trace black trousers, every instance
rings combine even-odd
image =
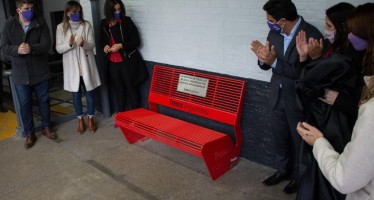
[[[110,77],[115,86],[115,90],[116,98],[115,96],[116,107],[116,111],[119,112],[124,112],[122,111],[138,108],[140,104],[140,96],[139,92],[136,87],[131,81],[131,75],[127,69],[126,66],[127,59],[124,62],[116,63],[109,62],[109,64],[108,68]]]
[[[281,89],[279,92],[278,100],[274,108],[270,112],[270,120],[272,131],[272,144],[273,150],[275,157],[275,166],[279,173],[284,174],[292,175],[292,178],[299,179],[299,152],[300,148],[301,138],[296,129],[297,123],[303,119],[302,114],[295,111],[293,100],[294,100],[295,96],[294,92],[290,91],[285,92]]]

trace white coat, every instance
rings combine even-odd
[[[340,192],[347,195],[347,200],[374,200],[374,122],[374,97],[371,100],[361,106],[360,106],[358,118],[353,130],[351,142],[347,144],[343,152],[339,155],[325,138],[320,138],[316,140],[313,149],[313,153],[317,161],[322,172],[332,185],[335,188]]]
[[[89,22],[85,21],[86,22],[80,24],[76,33],[75,40],[74,44],[70,48],[69,41],[72,33],[69,29],[64,35],[63,29],[63,25],[62,23],[57,26],[56,35],[56,51],[63,55],[64,90],[72,92],[78,92],[79,88],[80,76],[82,76],[87,91],[90,91],[101,85],[101,83],[98,72],[97,67],[94,56],[93,50],[95,46],[93,31],[91,26]],[[82,36],[84,40],[83,47],[77,46],[81,38]],[[81,67],[81,71],[80,73],[79,64]]]

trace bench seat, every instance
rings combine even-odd
[[[121,115],[117,115],[116,120],[119,121],[118,125],[122,128],[128,129],[122,132],[125,133],[129,131],[135,132],[128,136],[130,137],[135,133],[142,132],[142,135],[138,135],[137,139],[127,138],[126,134],[123,135],[128,139],[130,144],[150,138],[154,139],[177,148],[188,152],[197,156],[202,157],[203,147],[207,144],[219,140],[226,140],[229,144],[233,143],[228,135],[203,127],[155,112],[141,108],[125,112]]]

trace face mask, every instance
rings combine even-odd
[[[270,30],[276,33],[280,33],[282,32],[282,28],[279,24],[275,23],[270,23],[272,22],[267,21],[268,27],[269,25]]]
[[[324,33],[325,38],[329,40],[331,44],[334,42],[335,36],[336,31],[326,30],[325,28]]]
[[[26,11],[21,11],[21,13],[24,19],[29,22],[32,21],[34,14],[35,13],[31,10],[24,10]]]
[[[80,20],[80,14],[78,13],[71,13],[69,16],[71,21],[74,22],[79,22]]]
[[[121,13],[119,10],[118,12],[114,12],[113,16],[115,20],[117,20],[121,19]]]
[[[365,50],[368,44],[368,41],[361,38],[357,36],[352,33],[349,33],[348,35],[348,39],[351,43],[355,49],[355,50],[360,51],[361,51]]]

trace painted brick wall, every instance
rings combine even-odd
[[[256,65],[256,58],[250,50],[249,44],[254,39],[258,39],[264,43],[268,30],[265,17],[265,12],[261,9],[266,0],[148,0],[122,0],[125,4],[128,15],[132,17],[141,32],[143,43],[141,51],[146,60],[159,62],[199,69],[242,77],[268,81],[272,72],[266,72],[259,69]],[[294,0],[300,15],[323,31],[325,13],[325,9],[341,1],[339,0]],[[369,1],[361,0],[345,0],[355,5]]]

